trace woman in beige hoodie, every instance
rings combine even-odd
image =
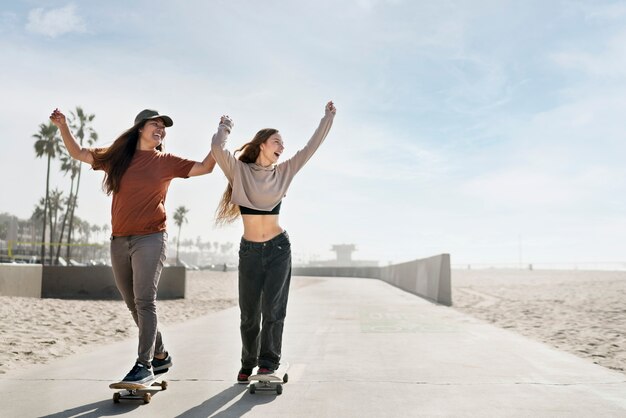
[[[282,201],[295,175],[316,151],[329,133],[336,111],[333,101],[326,103],[324,116],[307,144],[292,157],[282,162],[278,162],[284,150],[283,138],[277,129],[261,129],[252,140],[236,151],[239,155],[235,156],[224,147],[234,123],[227,115],[222,117],[217,133],[213,136],[211,152],[227,178],[229,183],[217,211],[217,223],[229,223],[241,216],[244,227],[239,253],[239,303],[241,312],[242,364],[236,380],[246,384],[254,368],[259,365],[258,374],[272,374],[280,365],[283,327],[286,311],[291,273],[291,251],[289,238],[286,231],[279,225],[279,214]]]

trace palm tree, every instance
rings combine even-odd
[[[76,113],[70,111],[69,126],[75,133],[80,145],[83,146],[84,140],[87,139],[87,145],[91,146],[95,143],[98,137],[96,132],[90,125],[95,117],[95,114],[86,114],[80,106],[76,106]],[[77,197],[80,184],[81,173],[82,165],[76,161],[72,162],[77,166],[76,183],[76,188],[72,194],[70,191],[70,200],[72,201],[68,208],[69,220],[69,230],[67,240],[68,245],[67,247],[66,256],[69,261],[71,253],[71,238],[73,227],[74,215],[77,204]],[[72,176],[72,188],[74,183],[74,179]]]
[[[82,220],[78,219],[78,226],[79,232],[84,243],[89,243],[91,238],[91,227],[89,223],[89,222]]]
[[[176,252],[176,256],[177,264],[180,264],[179,259],[180,233],[181,235],[182,224],[188,221],[186,216],[189,211],[185,206],[179,206],[176,210],[173,216],[175,223],[178,227],[177,247]]]
[[[70,214],[73,208],[74,198],[74,189],[76,177],[77,177],[80,165],[78,161],[71,157],[65,148],[62,148],[62,151],[59,157],[61,164],[61,171],[65,174],[70,173],[71,182],[69,195],[64,202],[66,205],[66,211],[61,228],[61,237],[63,237],[66,224],[70,217]],[[61,246],[57,247],[57,261],[59,257]],[[69,252],[70,246],[68,245],[66,254],[69,258]],[[70,236],[72,232],[68,231],[68,239]],[[70,244],[69,240],[68,244]]]
[[[41,251],[41,260],[42,264],[45,264],[45,241],[46,233],[47,213],[49,198],[50,170],[51,160],[56,157],[57,154],[61,152],[61,146],[60,148],[61,139],[57,134],[58,128],[50,122],[46,124],[39,124],[39,132],[33,135],[36,140],[34,145],[37,158],[46,156],[47,158],[46,192],[43,211],[43,227]]]
[[[63,201],[68,199],[63,199],[63,192],[55,188],[50,194],[48,204],[48,216],[50,224],[50,240],[51,244],[50,249],[50,258],[52,263],[53,255],[53,247],[52,243],[56,243],[57,247],[57,256],[54,260],[54,265],[58,264],[58,257],[59,253],[58,249],[62,241],[62,230],[61,235],[56,234],[60,215],[59,213],[63,211]],[[65,222],[63,219],[63,225]]]
[[[224,244],[222,244],[220,245],[220,249],[223,254],[225,254],[229,252],[233,247],[233,243],[232,242],[228,242]]]
[[[100,234],[101,230],[102,230],[100,226],[96,224],[92,225],[90,227],[91,232],[96,236],[96,239],[94,240],[98,241],[100,238]]]
[[[102,230],[105,236],[105,240],[104,241],[106,242],[107,237],[109,234],[110,229],[111,231],[110,225],[105,223],[101,226],[101,230]]]
[[[72,185],[70,189],[70,196],[62,200],[65,207],[66,212],[62,217],[61,229],[58,240],[59,244],[62,243],[68,218],[70,208],[72,201],[72,194],[74,179],[73,181],[74,174],[72,174]],[[72,164],[67,160],[67,156],[65,153],[60,157],[62,164],[62,171],[66,166],[67,163]],[[55,260],[55,264],[57,264],[60,257],[61,245],[58,245],[57,248]],[[69,244],[67,247],[69,248]],[[69,236],[69,230],[68,233]]]

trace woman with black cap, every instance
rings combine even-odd
[[[172,359],[165,348],[157,325],[156,302],[158,283],[166,256],[167,241],[165,200],[170,181],[174,178],[184,178],[212,173],[216,163],[210,152],[201,162],[192,161],[163,152],[163,142],[166,135],[165,128],[173,125],[172,118],[150,109],[142,110],[134,119],[134,125],[123,133],[108,148],[82,148],[71,133],[63,113],[56,108],[50,117],[52,123],[58,127],[67,150],[73,158],[92,165],[93,170],[104,170],[103,188],[108,195],[112,195],[112,214],[111,261],[116,284],[139,329],[138,356],[135,364],[123,380],[130,388],[137,384],[149,386],[154,379],[154,372],[163,372],[172,366]]]

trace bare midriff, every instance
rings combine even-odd
[[[254,242],[264,242],[270,240],[280,234],[284,231],[279,224],[279,215],[241,215],[243,220],[244,228],[244,232],[243,236],[246,240]]]

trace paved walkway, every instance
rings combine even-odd
[[[163,329],[176,366],[166,375],[171,387],[153,396],[151,404],[131,403],[114,404],[108,384],[126,373],[136,346],[133,338],[47,364],[0,376],[0,417],[89,417],[112,416],[175,417],[437,417],[626,417],[626,376],[508,331],[497,328],[448,308],[432,304],[380,281],[370,279],[330,278],[294,290],[291,295],[283,348],[284,358],[290,363],[289,382],[280,396],[265,393],[249,394],[244,386],[233,383],[239,360],[238,309],[233,308]]]

